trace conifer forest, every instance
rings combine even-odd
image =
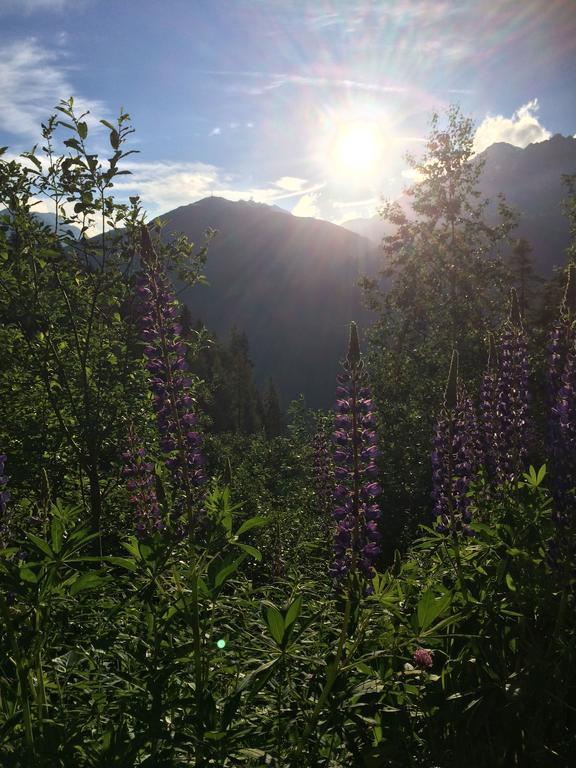
[[[415,179],[405,194],[411,208],[387,202],[380,216],[392,226],[380,248],[379,271],[357,285],[370,322],[352,316],[343,332],[329,409],[310,409],[304,397],[283,403],[274,369],[263,383],[253,375],[251,340],[240,324],[226,337],[203,325],[185,291],[202,284],[217,232],[196,243],[165,231],[162,220],[148,218],[139,197],[114,197],[134,146],[130,116],[100,122],[105,151],[94,150],[92,123],[71,98],[44,120],[40,144],[17,158],[0,148],[0,765],[18,768],[209,768],[569,768],[576,758],[576,176],[566,176],[564,213],[573,237],[563,265],[545,280],[533,268],[530,243],[516,236],[516,212],[503,198],[487,200],[477,191],[483,168],[473,149],[474,124],[456,106],[431,117],[423,154],[409,159]],[[34,215],[39,200],[49,201],[53,216]]]

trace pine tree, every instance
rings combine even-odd
[[[263,403],[264,427],[267,438],[271,439],[280,435],[283,430],[283,419],[279,396],[273,381],[269,378]]]

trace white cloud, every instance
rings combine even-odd
[[[537,114],[539,108],[538,99],[533,99],[521,107],[509,118],[502,115],[488,116],[484,119],[476,131],[474,141],[474,149],[477,154],[496,142],[505,142],[523,148],[532,143],[536,143],[550,138],[551,134],[539,121]]]
[[[76,91],[70,80],[60,52],[45,49],[32,37],[6,45],[0,51],[0,130],[24,137],[38,139],[40,135],[40,123],[46,120],[61,99],[68,98]],[[75,96],[75,105],[79,114],[87,110],[97,114],[99,118],[109,118],[109,114],[103,102]],[[98,123],[92,119],[89,123],[94,128]]]
[[[299,192],[303,190],[307,183],[306,180],[297,177],[285,176],[278,179],[275,183],[276,186],[287,191],[292,192]]]
[[[217,127],[213,128],[209,135],[212,136],[216,136],[221,134],[221,132],[222,132],[220,127],[216,126]]]
[[[200,163],[152,162],[143,162],[136,160],[125,161],[122,168],[131,171],[131,175],[122,177],[115,183],[113,191],[119,199],[125,199],[130,195],[138,194],[141,198],[145,209],[150,217],[165,213],[179,206],[186,205],[213,194],[234,201],[251,199],[257,202],[270,204],[296,196],[313,198],[315,192],[323,187],[322,183],[306,187],[308,181],[294,177],[284,177],[261,186],[248,187],[243,185],[240,179],[213,165]],[[303,211],[306,204],[301,199],[298,204]],[[304,213],[296,215],[317,215],[314,213]]]
[[[317,193],[308,193],[303,195],[292,209],[291,212],[294,216],[321,218],[321,214],[319,206],[317,205],[318,195]]]

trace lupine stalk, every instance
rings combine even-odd
[[[9,479],[7,475],[5,475],[5,464],[7,458],[5,454],[0,454],[0,547],[7,545],[9,536],[8,503],[10,498],[10,494],[6,487]]]
[[[351,323],[348,355],[343,366],[344,372],[338,377],[337,398],[334,439],[336,450],[334,455],[336,484],[334,492],[335,506],[332,513],[336,524],[334,544],[334,560],[330,573],[335,578],[341,580],[348,574],[360,573],[367,578],[374,576],[374,563],[380,552],[378,522],[380,518],[380,508],[376,500],[382,491],[376,480],[378,473],[376,462],[378,457],[377,438],[374,428],[375,422],[370,392],[366,384],[360,352],[356,323]]]
[[[479,420],[480,436],[484,466],[489,479],[494,481],[499,471],[498,462],[497,439],[498,432],[496,419],[497,371],[498,365],[496,348],[493,335],[489,334],[489,347],[487,367],[482,379],[480,389]]]
[[[147,456],[132,427],[129,431],[127,449],[122,455],[124,462],[122,473],[126,481],[127,488],[130,492],[130,499],[135,511],[137,535],[141,537],[163,530],[164,526],[156,493],[154,478],[154,465]]]
[[[181,336],[181,328],[177,321],[178,305],[170,285],[166,271],[153,249],[147,228],[142,227],[142,269],[138,282],[138,292],[141,302],[141,330],[145,344],[144,353],[146,357],[159,437],[159,445],[166,458],[166,465],[171,474],[175,495],[174,517],[179,517],[183,511],[187,513],[189,523],[193,522],[194,510],[200,499],[199,489],[205,481],[200,433],[194,428],[198,420],[193,410],[194,402],[190,391],[192,383],[185,358],[186,346]]]
[[[531,441],[531,428],[529,420],[529,367],[527,351],[527,340],[522,324],[516,291],[512,288],[510,317],[503,330],[500,346],[500,365],[496,393],[496,417],[497,427],[496,438],[498,481],[503,482],[511,481],[524,466]]]
[[[314,456],[313,461],[313,472],[315,491],[318,509],[323,513],[328,511],[331,505],[334,489],[334,480],[332,462],[327,438],[323,431],[319,430],[314,436],[313,445]]]
[[[552,473],[555,502],[555,520],[561,530],[570,524],[576,510],[576,497],[575,493],[576,481],[576,268],[570,264],[567,283],[560,313],[560,317],[553,330],[549,346],[549,383],[551,403],[550,436],[550,450],[552,462]]]
[[[432,454],[433,486],[433,513],[437,521],[437,529],[443,533],[471,535],[470,523],[472,518],[471,500],[468,494],[472,482],[480,467],[481,455],[479,432],[473,404],[462,386],[458,385],[458,355],[454,350],[452,358],[442,412],[437,421]]]

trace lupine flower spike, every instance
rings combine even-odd
[[[494,337],[490,332],[487,368],[482,379],[480,389],[479,424],[484,467],[488,478],[493,481],[498,473],[498,453],[496,449],[497,439],[496,404],[497,384],[497,371],[498,367],[497,352]]]
[[[8,510],[8,504],[10,497],[9,491],[5,490],[9,479],[7,475],[5,475],[5,463],[7,458],[5,454],[0,454],[0,547],[6,546],[8,542],[9,531]]]
[[[181,337],[181,328],[176,319],[178,315],[178,305],[170,285],[165,268],[154,251],[147,228],[143,227],[141,231],[142,252],[141,256],[142,268],[138,283],[138,292],[141,302],[141,331],[145,343],[144,352],[147,362],[159,437],[159,445],[166,458],[166,464],[171,474],[174,491],[174,502],[173,516],[177,518],[186,511],[189,524],[193,522],[201,496],[200,489],[205,481],[200,433],[195,429],[197,418],[193,410],[194,402],[191,393],[191,382],[185,357],[186,346]]]
[[[382,491],[376,480],[378,473],[377,461],[378,455],[377,440],[371,395],[365,380],[356,324],[351,323],[347,358],[343,365],[344,372],[338,376],[337,398],[334,440],[336,447],[334,456],[336,481],[333,515],[336,525],[334,544],[334,561],[330,572],[333,577],[341,581],[348,575],[358,574],[369,579],[374,575],[374,564],[380,552],[378,522],[380,518],[380,507],[376,500]]]
[[[143,537],[152,533],[163,530],[164,526],[155,489],[154,466],[147,456],[145,451],[138,439],[133,428],[128,431],[127,449],[122,454],[124,464],[122,473],[126,480],[127,487],[130,492],[130,500],[134,507],[136,519],[136,530],[139,537]]]
[[[434,504],[433,513],[437,521],[437,530],[444,533],[471,535],[470,523],[472,518],[471,500],[468,494],[471,483],[480,466],[480,443],[478,425],[472,402],[458,381],[458,353],[453,351],[444,401],[444,407],[437,421],[432,454],[433,486],[432,496]]]
[[[570,522],[576,507],[576,301],[576,267],[570,265],[565,293],[561,308],[560,318],[553,331],[550,346],[549,380],[552,400],[551,419],[551,442],[552,472],[556,505],[555,519],[560,528],[565,528]]]
[[[318,510],[323,514],[330,510],[333,495],[334,485],[333,469],[332,464],[328,441],[326,436],[321,429],[315,435],[313,440],[314,460],[313,469],[314,483]]]
[[[531,431],[529,419],[529,380],[530,376],[527,349],[527,339],[523,328],[516,291],[512,288],[510,316],[503,330],[500,347],[500,365],[498,381],[496,389],[496,415],[497,429],[496,446],[498,454],[497,465],[499,482],[512,481],[524,467],[531,442]]]

